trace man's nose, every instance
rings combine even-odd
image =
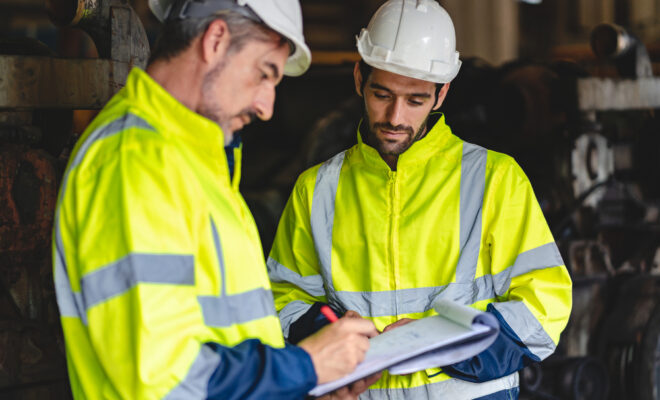
[[[265,83],[258,91],[254,99],[253,105],[256,112],[258,118],[264,121],[268,120],[272,117],[275,98],[275,86],[269,83]]]
[[[397,98],[389,105],[388,110],[387,118],[389,123],[394,126],[404,125],[403,115],[404,117],[404,100]]]

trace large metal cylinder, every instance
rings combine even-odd
[[[100,58],[110,58],[110,40],[111,36],[110,21],[110,5],[117,1],[111,0],[46,0],[46,5],[48,13],[52,21],[58,26],[77,27],[89,34],[96,45]]]

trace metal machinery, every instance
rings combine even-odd
[[[143,27],[126,0],[48,0],[47,5],[51,18],[57,25],[78,27],[90,35],[100,55],[98,59],[60,59],[41,43],[30,39],[14,40],[0,39],[0,350],[0,398],[25,399],[70,399],[63,342],[53,285],[50,240],[58,187],[73,141],[72,129],[73,109],[100,109],[115,92],[122,87],[133,64],[145,67],[150,48]]]

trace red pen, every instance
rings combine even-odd
[[[331,308],[326,305],[325,305],[320,308],[320,312],[332,323],[337,322],[338,318],[332,310]]]

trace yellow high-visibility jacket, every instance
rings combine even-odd
[[[132,69],[125,87],[115,95],[82,135],[72,154],[60,188],[53,238],[54,279],[66,345],[67,360],[73,395],[79,399],[200,399],[219,394],[219,387],[224,385],[222,398],[260,398],[257,388],[290,398],[301,398],[317,383],[311,360],[304,351],[284,343],[271,292],[258,233],[251,214],[238,191],[240,152],[236,151],[236,168],[232,182],[225,153],[223,134],[218,125],[185,107],[140,69]],[[288,356],[286,371],[270,370]],[[271,388],[260,387],[265,381]]]
[[[437,298],[445,298],[496,314],[508,339],[492,348],[503,354],[517,354],[498,361],[497,356],[480,360],[482,371],[473,375],[457,367],[457,374],[474,381],[491,380],[480,384],[452,378],[437,368],[404,376],[384,375],[362,398],[474,398],[518,387],[517,370],[523,367],[522,357],[534,362],[543,359],[553,352],[569,317],[572,299],[570,278],[527,178],[512,158],[463,141],[452,134],[442,115],[430,117],[437,121],[424,138],[416,142],[399,157],[396,171],[391,170],[375,149],[363,143],[359,131],[357,145],[306,171],[299,177],[283,213],[267,264],[285,337],[290,334],[291,326],[310,310],[314,303],[323,302],[340,311],[354,310],[373,321],[379,330],[402,318],[420,318],[433,315],[432,302]]]

